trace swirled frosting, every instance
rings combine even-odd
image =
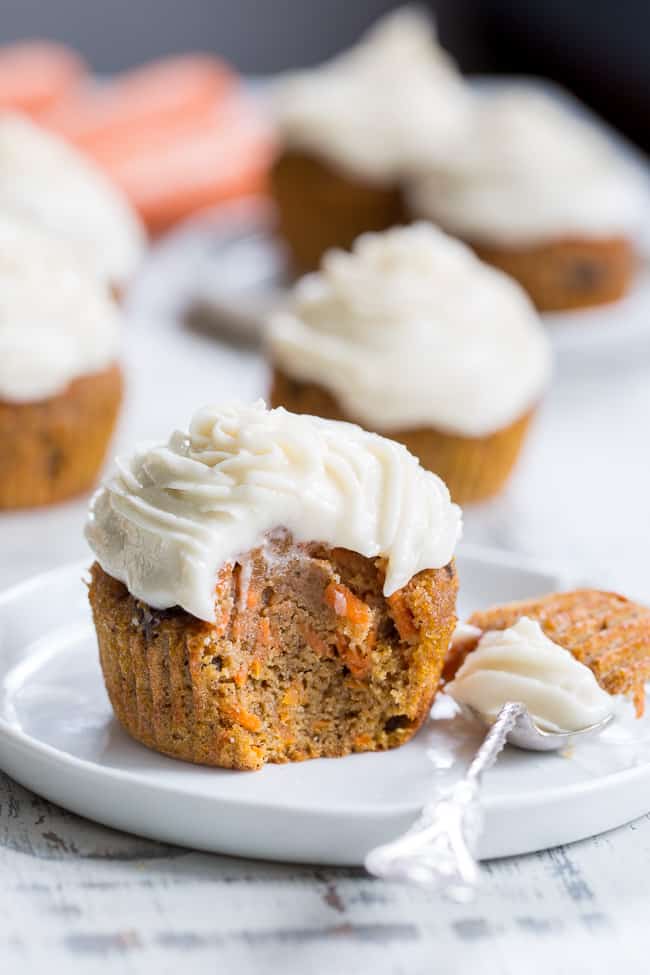
[[[639,171],[597,129],[545,93],[518,85],[509,89],[476,94],[472,134],[455,157],[413,181],[408,195],[411,209],[416,216],[433,219],[445,229],[472,241],[508,245],[533,244],[572,235],[598,237],[630,233],[637,227],[647,211],[648,189]]]
[[[460,533],[461,515],[440,478],[424,470],[406,448],[352,425],[292,414],[282,409],[266,410],[262,404],[202,409],[192,419],[188,433],[175,432],[167,443],[145,447],[126,460],[118,461],[118,473],[93,497],[86,535],[102,569],[125,584],[133,595],[158,608],[179,605],[198,618],[213,621],[215,580],[220,567],[262,544],[267,534],[277,528],[286,528],[298,542],[316,541],[353,550],[367,557],[383,556],[388,560],[384,591],[390,595],[421,569],[445,566],[451,559]]]
[[[502,706],[509,701],[524,702],[538,727],[547,731],[577,731],[601,720],[614,711],[614,700],[598,684],[591,670],[579,661],[568,651],[547,637],[537,622],[523,616],[516,624],[502,631],[487,631],[480,639],[476,648],[467,655],[454,680],[444,690],[458,702],[469,705],[490,720],[494,720]]]
[[[275,85],[273,107],[283,141],[290,147],[312,152],[356,175],[377,182],[391,181],[402,174],[420,170],[445,156],[463,135],[469,118],[469,97],[453,63],[438,45],[432,23],[418,8],[404,7],[380,20],[361,40],[357,46],[317,68],[289,75]]]
[[[273,317],[267,334],[271,358],[280,369],[295,379],[318,384],[333,393],[350,418],[384,432],[426,426],[468,436],[484,436],[516,420],[538,401],[548,377],[550,358],[548,341],[529,299],[512,279],[480,262],[466,246],[425,223],[358,238],[351,253],[331,250],[324,258],[321,271],[304,277],[295,288],[288,308]]]
[[[103,370],[117,358],[119,344],[119,318],[117,310],[106,289],[89,269],[77,259],[77,255],[28,222],[0,213],[0,400],[20,403],[38,401],[62,392],[74,378]]]
[[[91,263],[99,276],[113,284],[124,284],[133,273],[144,253],[145,237],[142,225],[121,192],[98,167],[57,136],[38,126],[25,117],[3,112],[0,116],[0,211],[7,211],[31,220],[59,239],[66,241],[79,252],[83,259]]]

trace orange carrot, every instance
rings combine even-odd
[[[349,669],[350,673],[355,679],[360,680],[367,676],[371,665],[371,659],[370,648],[363,648],[351,645],[343,634],[337,634],[337,648],[340,656],[345,665]]]
[[[233,678],[234,683],[238,687],[242,687],[246,682],[248,675],[248,667],[245,662],[235,674]]]
[[[301,627],[302,634],[308,646],[319,656],[327,656],[331,653],[328,645],[312,627],[305,623]]]
[[[174,124],[215,109],[235,83],[234,75],[220,60],[208,55],[191,53],[157,60],[118,76],[113,82],[89,84],[72,92],[69,98],[60,101],[44,120],[50,127],[90,151],[117,138],[138,137],[143,130],[161,123]]]
[[[344,617],[354,624],[369,625],[371,618],[371,611],[368,605],[351,592],[349,588],[340,583],[330,582],[324,593],[324,602],[339,616]]]
[[[158,234],[179,220],[193,213],[237,197],[264,193],[272,154],[272,147],[265,128],[243,110],[235,109],[226,123],[217,117],[197,127],[186,126],[182,131],[170,129],[150,143],[132,144],[125,153],[97,159],[114,181],[120,185],[138,211],[152,234]]]
[[[359,750],[367,750],[373,743],[371,736],[365,733],[356,735],[353,741],[353,745],[354,749]]]
[[[246,601],[246,605],[248,609],[252,610],[256,608],[260,601],[260,593],[259,588],[253,586],[249,584]]]
[[[221,709],[224,714],[233,722],[239,725],[249,731],[254,732],[261,730],[262,726],[262,720],[257,716],[247,711],[238,704],[222,704]]]
[[[405,602],[403,592],[399,590],[387,598],[390,614],[395,624],[401,639],[406,642],[415,640],[418,636],[418,631],[414,624],[412,615]]]
[[[8,45],[0,48],[0,109],[18,110],[37,116],[50,109],[79,86],[86,73],[86,65],[80,56],[68,47],[54,42],[34,40]]]

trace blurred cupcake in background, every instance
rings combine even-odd
[[[550,350],[542,325],[527,296],[513,280],[478,260],[469,248],[430,225],[423,223],[359,237],[351,253],[332,251],[325,255],[320,272],[304,276],[294,288],[288,309],[271,318],[268,337],[269,353],[274,369],[272,404],[297,412],[354,422],[401,442],[428,468],[445,479],[454,500],[465,504],[497,494],[508,478],[550,374]]]
[[[280,231],[286,242],[296,272],[316,269],[324,251],[331,246],[349,248],[361,232],[383,230],[404,221],[403,179],[445,159],[463,136],[469,116],[469,96],[453,62],[438,45],[431,21],[418,8],[405,7],[381,19],[354,48],[319,67],[286,76],[276,84],[272,99],[281,149],[271,173],[271,191],[277,205]]]
[[[117,416],[122,396],[122,377],[118,363],[119,313],[106,287],[66,246],[28,222],[0,212],[0,509],[49,504],[90,488],[99,472]]]
[[[647,206],[648,192],[639,172],[608,139],[589,123],[545,93],[522,86],[476,94],[471,136],[458,154],[432,167],[430,173],[414,180],[408,195],[411,217],[431,219],[448,232],[468,242],[482,259],[500,268],[520,282],[542,312],[596,305],[618,299],[628,290],[635,268],[635,236]]]
[[[0,214],[14,214],[29,221],[76,250],[82,260],[92,266],[98,277],[109,286],[116,296],[121,296],[143,257],[146,241],[143,226],[123,194],[95,164],[57,136],[36,125],[25,116],[7,112],[0,114]]]

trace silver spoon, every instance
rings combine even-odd
[[[574,732],[547,732],[537,727],[525,704],[518,702],[508,702],[501,708],[463,778],[442,795],[438,794],[427,802],[415,823],[403,834],[394,840],[371,850],[365,858],[366,870],[380,878],[398,880],[438,890],[457,902],[469,902],[474,896],[479,876],[478,865],[473,852],[482,826],[479,799],[482,774],[492,767],[507,741],[523,750],[546,751],[562,749],[574,742],[600,734],[612,719],[611,714],[599,722]],[[486,717],[471,708],[473,714],[486,725]]]

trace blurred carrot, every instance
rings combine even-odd
[[[76,90],[86,75],[87,69],[83,60],[75,51],[54,42],[34,40],[7,45],[0,48],[0,109],[14,109],[36,116],[51,109],[62,99]]]
[[[43,120],[49,126],[89,151],[116,138],[137,137],[141,129],[164,124],[174,124],[202,116],[208,111],[217,109],[219,103],[235,85],[235,77],[219,59],[203,54],[188,54],[158,60],[120,75],[112,82],[89,84],[77,90],[53,108]]]
[[[217,114],[211,119],[203,117],[198,125],[185,122],[177,127],[159,127],[147,133],[143,131],[133,141],[116,143],[96,155],[97,161],[124,190],[152,233],[160,233],[177,221],[197,211],[236,197],[263,192],[272,150],[270,138],[266,129],[239,98],[234,98],[228,113]]]

